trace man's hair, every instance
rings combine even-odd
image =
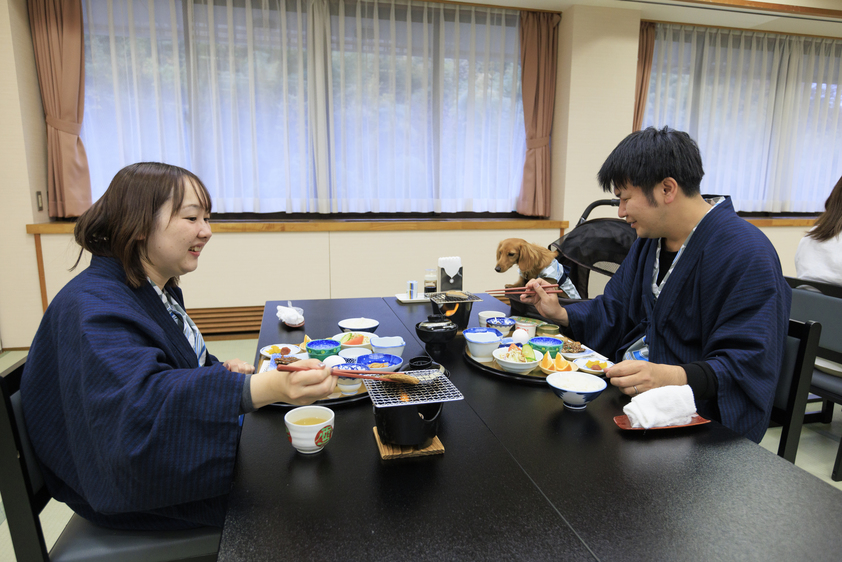
[[[185,190],[193,186],[206,213],[211,213],[212,203],[207,187],[192,173],[177,166],[153,162],[144,162],[129,165],[118,172],[101,198],[78,218],[74,231],[75,240],[82,248],[73,269],[78,265],[84,249],[97,256],[114,258],[121,262],[130,286],[137,289],[147,278],[142,262],[147,259],[147,243],[154,229],[158,212],[172,198],[172,213],[170,219],[179,212],[184,198]],[[178,279],[171,279],[168,284],[177,284]]]
[[[698,146],[688,134],[665,127],[659,130],[652,127],[627,135],[612,152],[602,166],[597,176],[598,180],[604,191],[613,193],[614,189],[630,186],[639,187],[650,202],[654,204],[653,190],[655,185],[668,177],[673,178],[680,187],[685,195],[689,197],[700,193],[700,185],[704,172]]]

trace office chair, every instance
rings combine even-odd
[[[51,498],[44,481],[24,425],[19,389],[25,362],[25,357],[0,373],[0,469],[0,491],[16,556],[18,562],[59,561],[173,562],[178,561],[207,562],[216,561],[221,533],[220,529],[208,527],[181,531],[120,531],[100,527],[74,514],[51,551],[47,551],[39,515]]]

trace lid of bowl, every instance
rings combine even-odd
[[[416,326],[422,330],[435,331],[447,331],[457,329],[459,328],[455,323],[448,319],[441,320],[429,320],[425,322],[421,322]]]

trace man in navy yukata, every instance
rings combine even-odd
[[[597,175],[603,191],[612,191],[620,200],[619,213],[639,235],[623,263],[601,295],[592,300],[561,307],[555,295],[545,293],[538,279],[526,284],[536,292],[521,299],[536,306],[539,313],[572,330],[573,337],[617,362],[605,372],[611,383],[631,396],[665,385],[690,385],[699,414],[717,421],[758,443],[768,425],[782,361],[792,293],[784,279],[776,251],[763,232],[736,215],[729,196],[701,196],[700,185],[704,173],[698,146],[684,131],[650,128],[630,134],[614,149]]]

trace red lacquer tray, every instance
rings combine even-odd
[[[674,429],[684,427],[688,427],[705,424],[710,422],[710,420],[704,418],[694,413],[689,424],[657,427],[649,428],[649,430]],[[620,415],[613,418],[616,425],[624,430],[645,430],[648,428],[640,428],[632,427],[627,415]]]

